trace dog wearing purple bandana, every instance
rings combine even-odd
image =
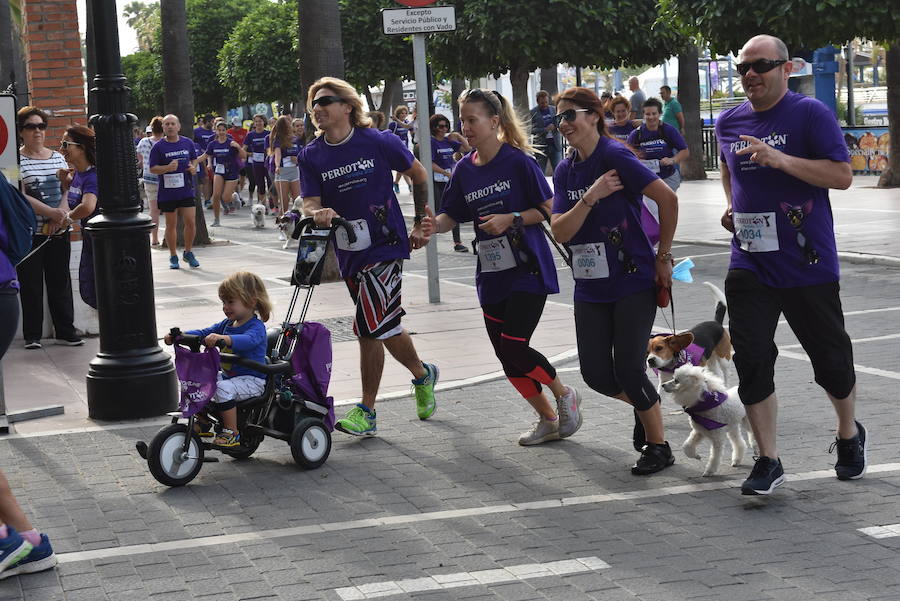
[[[731,465],[735,467],[742,463],[748,448],[748,442],[744,440],[743,429],[747,430],[750,447],[756,447],[744,407],[739,397],[737,387],[726,389],[723,380],[705,368],[688,364],[676,369],[672,379],[662,385],[664,390],[670,394],[675,402],[682,407],[690,419],[691,433],[681,446],[685,456],[700,460],[698,445],[705,440],[710,441],[711,451],[702,476],[713,476],[720,466],[726,438],[730,441],[732,448]]]

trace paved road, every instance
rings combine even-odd
[[[676,451],[677,465],[661,474],[642,479],[631,475],[630,413],[621,403],[585,390],[574,362],[563,366],[562,376],[584,391],[585,427],[571,439],[534,448],[517,447],[514,440],[533,418],[509,385],[501,381],[441,393],[437,415],[425,423],[416,419],[409,399],[379,405],[379,438],[360,440],[336,434],[332,455],[321,469],[304,473],[294,466],[286,444],[268,439],[253,459],[207,464],[191,486],[169,490],[155,482],[133,449],[135,439],[152,437],[153,426],[0,439],[0,463],[35,522],[53,538],[62,563],[57,571],[0,582],[0,599],[57,600],[302,599],[387,599],[582,600],[899,600],[900,584],[900,529],[859,530],[900,523],[900,437],[897,430],[897,340],[900,336],[900,270],[882,265],[843,265],[843,301],[859,374],[860,418],[871,430],[870,474],[860,481],[838,482],[827,449],[833,437],[833,415],[789,329],[780,327],[777,383],[782,399],[780,444],[789,482],[769,499],[741,497],[736,487],[749,468],[724,467],[719,476],[700,478],[701,465]],[[675,291],[680,329],[710,316],[712,300],[703,286],[679,284]],[[709,247],[686,247],[679,252],[696,256],[695,279],[722,281],[728,257]],[[684,415],[666,415],[667,438],[678,447],[689,431]]]

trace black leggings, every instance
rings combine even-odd
[[[660,398],[646,374],[646,358],[647,346],[656,313],[655,288],[650,288],[609,303],[575,302],[575,313],[577,341],[581,373],[588,386],[599,393],[609,396],[616,396],[624,391],[638,411],[650,409]]]
[[[542,384],[548,385],[556,379],[556,371],[542,354],[529,346],[530,339],[540,319],[547,296],[523,292],[513,292],[505,300],[499,303],[482,305],[486,328],[496,354],[502,365],[506,376],[523,397],[527,399],[540,394]]]
[[[2,359],[10,345],[17,329],[19,318],[19,306],[18,291],[13,288],[0,288],[0,315],[4,316],[0,321],[0,359]]]

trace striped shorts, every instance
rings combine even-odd
[[[354,334],[359,338],[371,338],[383,340],[402,333],[401,317],[406,314],[401,305],[402,259],[370,264],[360,270],[355,276],[344,280],[356,305],[356,313],[353,326]]]

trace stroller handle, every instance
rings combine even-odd
[[[349,243],[352,244],[356,242],[357,238],[355,233],[352,227],[348,221],[340,217],[334,217],[332,220],[331,230],[333,231],[338,227],[343,228],[347,234]],[[299,237],[301,232],[308,226],[315,226],[313,217],[306,217],[297,222],[294,231],[296,237]]]
[[[192,334],[185,334],[177,326],[170,329],[169,334],[172,338],[173,344],[190,348],[194,352],[199,352],[203,342],[203,338],[201,336]],[[227,348],[224,341],[220,340],[217,341],[215,346],[221,349]]]

